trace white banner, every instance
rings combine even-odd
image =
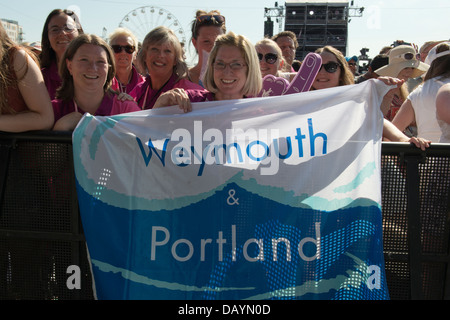
[[[80,208],[92,264],[98,297],[106,299],[272,299],[387,299],[388,295],[385,282],[381,232],[381,189],[380,175],[381,141],[383,118],[379,108],[383,96],[390,88],[378,81],[372,80],[361,84],[276,97],[198,103],[193,105],[193,111],[184,115],[176,106],[109,117],[85,116],[73,134],[74,157]]]

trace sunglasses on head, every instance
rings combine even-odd
[[[124,49],[126,53],[131,54],[135,51],[135,46],[129,45],[124,46],[120,45],[111,45],[112,48],[115,53],[119,53],[123,51],[121,50]]]
[[[326,72],[331,73],[335,73],[341,65],[342,64],[340,64],[336,62],[329,62],[325,64],[322,64],[321,69],[320,67],[319,72],[322,68],[322,67],[324,68]]]
[[[263,57],[268,64],[273,64],[277,61],[278,57],[277,54],[272,53],[268,53],[264,55],[260,53],[258,53],[258,57],[261,62],[263,59]]]
[[[215,22],[219,24],[223,24],[225,21],[225,17],[221,15],[201,15],[197,17],[196,22],[196,23],[207,22]]]

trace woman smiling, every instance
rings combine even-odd
[[[134,101],[122,101],[117,98],[116,92],[110,90],[111,84],[115,74],[115,63],[111,49],[107,43],[99,37],[95,35],[82,34],[71,42],[64,55],[60,68],[60,74],[63,82],[56,94],[57,100],[52,101],[56,121],[53,130],[73,130],[85,112],[93,115],[106,116],[135,111],[140,110]]]
[[[159,98],[154,107],[170,106],[178,104],[180,108],[186,112],[191,111],[191,102],[238,99],[257,96],[262,88],[262,78],[257,54],[255,48],[246,37],[229,32],[225,35],[218,36],[215,43],[208,60],[207,69],[204,78],[204,84],[207,91],[191,90],[183,90],[177,89],[167,92]]]
[[[121,92],[129,94],[134,88],[138,84],[144,81],[144,77],[141,76],[133,64],[134,61],[137,54],[138,46],[138,41],[135,35],[130,31],[124,28],[117,28],[109,37],[109,43],[113,51],[116,64],[116,74],[113,80],[112,89]]]
[[[130,94],[142,109],[149,109],[153,108],[155,102],[162,93],[174,88],[196,89],[203,90],[201,86],[192,82],[187,79],[188,73],[188,69],[184,60],[182,47],[178,39],[173,31],[166,27],[162,26],[154,29],[147,34],[143,42],[142,48],[138,55],[137,60],[138,66],[141,71],[147,73],[145,81],[137,85]]]
[[[316,50],[316,53],[320,54],[322,61],[322,66],[318,73],[312,86],[312,89],[316,90],[346,85],[354,84],[354,79],[353,75],[351,71],[348,67],[345,58],[341,52],[335,48],[330,46],[326,46]]]
[[[44,24],[41,41],[42,45],[42,52],[40,58],[43,77],[51,99],[55,99],[55,94],[62,81],[58,73],[58,67],[62,57],[71,40],[79,35],[84,33],[77,16],[73,11],[69,10],[55,9],[48,16]]]
[[[354,79],[353,74],[347,64],[344,56],[339,50],[331,46],[326,46],[316,50],[316,53],[320,54],[322,59],[322,65],[312,85],[312,90],[326,89],[341,86],[350,85],[354,84]],[[417,137],[408,137],[388,120],[384,118],[383,127],[383,138],[391,141],[404,142],[409,142],[424,150],[429,147],[430,140]],[[388,96],[400,86],[404,83],[404,81],[396,78],[384,77],[377,78],[382,81],[387,85],[393,85],[394,87],[384,97]],[[379,107],[381,108],[383,104]]]

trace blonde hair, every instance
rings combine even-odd
[[[137,37],[129,30],[125,28],[120,27],[116,29],[109,35],[109,44],[112,45],[115,39],[121,36],[123,36],[131,38],[132,42],[132,44],[138,51],[138,47],[139,43]]]
[[[255,48],[245,36],[237,35],[232,32],[228,32],[227,34],[218,36],[212,49],[207,63],[207,69],[203,81],[206,89],[213,93],[217,93],[218,89],[214,81],[214,70],[213,65],[217,56],[218,50],[223,46],[230,46],[238,48],[242,54],[247,65],[247,78],[243,88],[242,93],[245,96],[257,96],[262,88],[262,77],[259,64],[259,60]]]
[[[179,40],[175,34],[172,30],[164,26],[159,26],[150,31],[146,36],[143,41],[142,47],[137,56],[137,62],[139,69],[143,72],[148,73],[148,68],[146,64],[146,57],[148,49],[151,44],[159,45],[167,43],[171,44],[173,46],[175,53],[175,57],[176,63],[174,69],[174,73],[178,76],[178,80],[184,78],[188,77],[188,68],[184,60],[184,54],[182,46]]]
[[[282,66],[284,65],[285,61],[283,57],[281,49],[275,41],[269,38],[264,38],[256,43],[255,45],[255,49],[259,46],[268,46],[274,49],[276,52],[278,59],[278,64],[277,77],[282,71]]]

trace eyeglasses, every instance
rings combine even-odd
[[[213,67],[217,70],[225,70],[227,66],[229,66],[231,70],[239,70],[245,67],[246,65],[247,64],[237,62],[229,63],[228,64],[223,62],[214,62]]]
[[[319,72],[324,66],[325,71],[329,73],[334,73],[338,70],[337,69],[342,65],[336,62],[329,62],[326,64],[322,64],[321,69],[320,67]]]
[[[129,45],[121,46],[123,45],[111,45],[111,47],[115,53],[121,53],[124,49],[126,53],[131,54],[135,51],[135,46]]]
[[[57,26],[53,26],[49,29],[49,33],[55,35],[57,35],[62,31],[67,34],[71,34],[77,31],[77,26],[74,24],[70,23],[60,27]]]
[[[261,62],[263,59],[264,58],[267,63],[270,64],[274,64],[277,60],[278,58],[277,54],[272,53],[268,53],[263,56],[263,54],[259,53],[258,52],[258,57]]]

